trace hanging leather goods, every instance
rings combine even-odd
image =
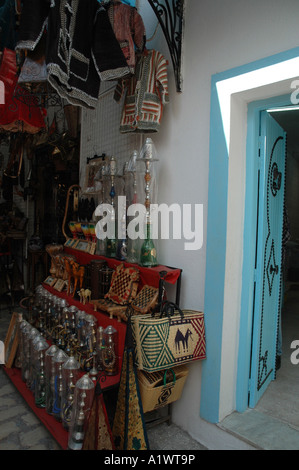
[[[23,139],[19,136],[15,137],[12,137],[10,148],[10,154],[6,169],[4,171],[4,175],[12,179],[14,184],[18,184],[18,177],[20,176],[23,160],[24,146]]]
[[[78,208],[79,194],[80,186],[78,185],[72,185],[68,190],[67,194],[65,211],[62,226],[62,232],[67,241],[70,237],[66,234],[65,227],[68,215],[71,194],[73,191],[73,208],[72,215],[73,213],[76,217],[76,214],[78,214]]]
[[[78,137],[80,113],[79,107],[77,106],[71,105],[69,104],[64,106],[64,113],[67,124],[68,130],[69,136],[75,139]]]

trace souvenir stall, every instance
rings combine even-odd
[[[48,259],[45,252],[45,244],[53,241],[60,242],[64,240],[61,230],[67,190],[71,182],[78,183],[78,171],[80,147],[80,118],[79,109],[61,98],[48,84],[45,63],[46,36],[42,36],[34,51],[16,50],[20,31],[21,2],[6,1],[0,9],[1,29],[0,47],[1,51],[0,78],[4,93],[1,100],[0,111],[0,220],[1,283],[0,296],[7,294],[15,300],[33,288],[37,281],[43,278],[48,269]]]
[[[0,126],[6,139],[18,150],[9,150],[9,159],[3,175],[2,189],[8,179],[19,178],[23,152],[30,172],[22,193],[32,205],[31,213],[27,207],[26,224],[33,223],[32,237],[27,241],[27,294],[21,301],[23,314],[13,314],[5,342],[5,371],[27,402],[64,449],[81,450],[148,450],[146,415],[154,410],[163,409],[180,398],[188,373],[188,362],[205,359],[204,313],[180,309],[181,268],[160,265],[155,230],[156,215],[152,210],[158,199],[156,165],[160,158],[153,137],[161,129],[164,107],[169,102],[168,83],[168,62],[159,51],[147,49],[144,22],[133,1],[63,1],[45,2],[30,0],[14,18],[17,23],[14,49],[3,48],[0,75],[7,83],[5,104],[18,101],[18,113],[9,115],[0,108]],[[87,112],[96,109],[103,95],[119,107],[120,115],[117,125],[110,126],[113,140],[123,135],[136,145],[127,149],[125,157],[107,153],[102,141],[95,146],[95,139],[82,137],[82,125],[88,121]],[[180,86],[177,56],[176,61],[176,87]],[[43,269],[39,280],[36,266],[40,261]],[[157,2],[150,2],[158,12]],[[7,66],[10,74],[2,72]]]

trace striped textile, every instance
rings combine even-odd
[[[135,74],[135,59],[136,61],[134,46],[138,52],[143,52],[146,40],[146,34],[144,24],[142,18],[136,8],[123,3],[120,1],[112,1],[108,9],[108,14],[113,30],[122,50],[122,51],[132,74]]]
[[[148,132],[158,132],[160,127],[163,113],[163,106],[169,102],[167,67],[168,63],[160,52],[155,50],[146,51],[137,57],[136,64],[135,75],[130,78],[119,80],[115,90],[114,98],[118,103],[124,95],[124,103],[121,117],[120,128],[120,133],[139,132],[145,133]]]

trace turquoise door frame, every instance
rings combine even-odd
[[[243,413],[248,407],[249,382],[251,358],[252,333],[254,298],[254,287],[255,265],[257,234],[257,211],[258,189],[258,168],[259,164],[258,160],[260,127],[260,117],[262,112],[272,108],[290,106],[290,95],[280,97],[276,97],[269,99],[250,103],[248,107],[248,113],[247,122],[248,128],[246,152],[246,189],[245,204],[243,265],[240,325],[240,336],[238,360],[237,390],[236,397],[237,401],[236,406],[236,410]]]
[[[243,74],[299,57],[299,48],[290,50],[213,76],[211,82],[210,142],[207,239],[205,289],[205,307],[204,305],[207,348],[207,358],[202,365],[200,416],[208,422],[215,423],[220,422],[220,393],[222,365],[222,346],[226,256],[227,234],[229,157],[217,87],[220,82]],[[248,111],[248,131],[246,169],[246,196],[244,241],[243,284],[241,303],[236,400],[236,410],[242,412],[247,409],[252,325],[252,312],[253,290],[248,288],[248,284],[253,286],[254,272],[252,265],[253,255],[256,245],[256,239],[254,209],[256,202],[254,198],[257,188],[254,174],[255,168],[254,159],[250,157],[253,153],[258,142],[257,116],[260,108],[290,105],[290,94],[286,97],[275,98],[250,105]]]

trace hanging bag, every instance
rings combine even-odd
[[[132,316],[132,322],[133,336],[135,344],[135,359],[137,368],[149,372],[154,372],[198,360],[202,360],[206,358],[206,351],[204,313],[199,311],[189,310],[182,310],[174,303],[168,302],[163,305],[162,311],[158,313]]]
[[[163,407],[180,399],[186,379],[188,375],[188,367],[183,365],[168,370],[152,373],[142,371],[138,370],[138,379],[144,414]]]

